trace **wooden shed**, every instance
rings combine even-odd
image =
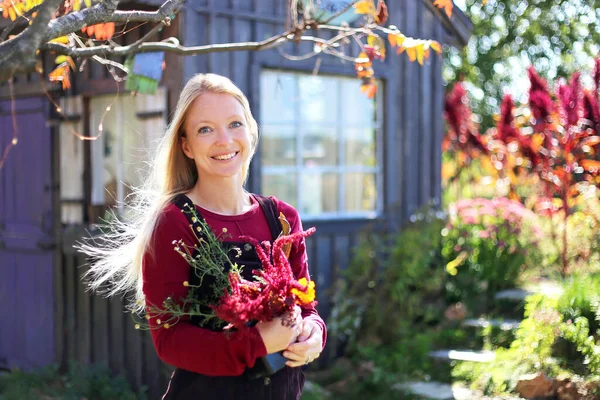
[[[310,268],[318,289],[321,313],[326,320],[332,305],[328,288],[348,262],[361,233],[370,225],[393,232],[424,203],[440,203],[444,86],[441,73],[441,58],[433,55],[423,67],[391,52],[383,63],[374,65],[380,88],[372,101],[361,94],[353,65],[328,56],[303,60],[292,60],[313,50],[303,45],[290,44],[278,49],[261,52],[218,53],[184,58],[170,54],[165,55],[167,68],[157,94],[132,97],[119,88],[105,67],[89,61],[83,73],[76,74],[71,90],[62,93],[55,86],[48,89],[67,117],[58,117],[35,76],[19,76],[15,82],[12,100],[8,85],[0,86],[0,154],[14,136],[12,109],[16,111],[18,145],[12,148],[0,177],[0,314],[0,368],[30,368],[75,360],[85,363],[105,363],[117,372],[125,373],[134,386],[148,385],[151,393],[158,393],[164,386],[167,368],[157,359],[148,336],[135,330],[119,299],[107,300],[88,294],[80,281],[84,260],[72,250],[72,244],[118,200],[126,199],[128,184],[139,182],[139,168],[152,141],[163,133],[183,82],[198,72],[214,72],[230,77],[247,95],[261,131],[261,144],[251,167],[248,190],[275,195],[298,207],[305,227],[316,226],[317,232],[308,242]],[[164,37],[175,36],[186,46],[237,41],[258,41],[283,31],[286,17],[285,0],[190,0],[172,25],[160,34]],[[437,40],[446,45],[464,46],[470,34],[470,23],[456,7],[451,20],[428,0],[388,0],[389,20],[408,36]],[[141,27],[120,38],[129,42],[142,36],[150,27]],[[81,141],[76,135],[97,136],[100,122],[104,127],[97,141]],[[160,3],[154,0],[143,3],[147,8]],[[333,7],[348,2],[329,0]]]

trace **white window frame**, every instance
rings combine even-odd
[[[343,178],[345,173],[375,173],[375,184],[376,190],[375,209],[371,211],[355,212],[342,211],[334,212],[323,212],[316,214],[302,214],[303,196],[303,191],[301,175],[306,169],[303,164],[303,155],[301,151],[296,151],[295,165],[287,166],[265,166],[261,156],[261,177],[268,175],[284,175],[292,173],[296,175],[297,208],[303,220],[338,220],[361,219],[374,219],[381,215],[383,210],[383,199],[384,195],[383,188],[383,165],[384,109],[383,105],[384,97],[383,82],[377,81],[378,88],[375,98],[375,107],[376,117],[374,129],[375,133],[375,151],[376,163],[375,167],[345,165],[344,142],[344,130],[349,127],[361,129],[361,126],[329,123],[321,123],[324,128],[336,129],[337,147],[337,166],[311,166],[310,171],[318,174],[329,173],[335,173],[339,175],[338,186],[338,210],[343,210],[345,205],[345,186]],[[299,117],[299,107],[294,110],[296,114],[294,128],[297,150],[304,148],[304,131],[302,123]],[[281,71],[265,68],[260,72],[279,72],[297,75],[311,75],[303,71],[291,70]],[[330,78],[356,78],[351,76],[337,74],[333,75],[328,74],[320,76]],[[342,120],[343,108],[338,106],[338,121]],[[341,99],[341,85],[338,85],[338,99]],[[276,122],[269,122],[268,126],[278,126]],[[357,92],[356,96],[366,96],[362,93]],[[287,122],[280,125],[290,125]],[[269,196],[273,193],[265,193]]]

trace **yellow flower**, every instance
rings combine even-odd
[[[313,281],[308,282],[306,278],[302,277],[304,278],[299,279],[298,283],[305,287],[305,290],[303,291],[294,288],[290,291],[297,297],[297,303],[300,305],[305,305],[309,304],[314,301],[316,296],[315,291],[315,282]]]
[[[163,325],[165,329],[169,329],[170,328],[170,324],[168,323],[166,323]]]
[[[183,284],[183,286],[188,287],[189,286],[189,282],[188,281],[184,281]]]

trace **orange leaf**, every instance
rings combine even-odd
[[[453,1],[451,0],[435,0],[433,4],[439,8],[444,8],[444,10],[446,14],[449,18],[452,16],[453,5]]]
[[[62,82],[62,86],[63,90],[65,90],[71,87],[69,76],[69,66],[67,62],[60,65],[49,74],[49,80],[53,82],[60,81]]]
[[[406,51],[410,61],[413,62],[417,59],[417,52],[416,48],[412,47],[408,48],[406,48]]]
[[[582,168],[588,172],[592,173],[596,173],[600,172],[600,161],[593,160],[589,160],[585,159],[587,160],[583,160],[579,163]]]
[[[376,13],[375,7],[372,0],[362,0],[354,4],[355,12],[357,14],[370,14],[372,15]]]
[[[375,94],[376,94],[377,88],[376,84],[373,82],[370,83],[361,85],[361,93],[363,93],[370,99],[374,98]]]
[[[112,38],[114,34],[115,30],[115,23],[113,22],[112,22],[104,24],[106,25],[106,32],[105,30],[106,36],[106,40],[108,40]]]
[[[95,25],[95,38],[98,40],[104,40],[105,34],[105,28],[104,24],[99,24]]]

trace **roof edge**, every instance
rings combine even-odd
[[[440,21],[444,27],[451,35],[449,44],[456,47],[461,48],[465,47],[468,43],[473,31],[473,27],[472,23],[464,13],[464,12],[454,5],[451,18],[449,18],[443,10],[433,5],[433,0],[423,0],[426,6]]]

